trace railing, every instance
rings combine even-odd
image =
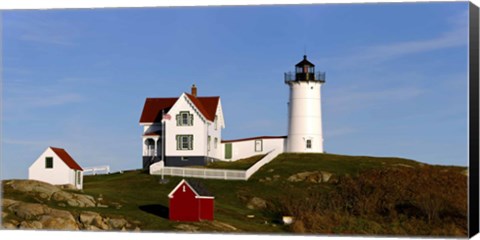
[[[239,170],[217,169],[198,168],[174,167],[165,167],[163,161],[155,163],[150,166],[150,174],[155,175],[164,175],[175,176],[188,177],[199,178],[212,179],[235,180],[247,180],[257,171],[263,166],[268,163],[280,154],[283,151],[280,149],[275,149],[270,151],[266,156],[256,163],[247,170]]]
[[[99,166],[84,168],[83,170],[83,174],[86,175],[90,175],[105,174],[109,174],[110,172],[110,167],[107,165],[103,166]]]
[[[284,79],[286,83],[293,81],[298,81],[296,80],[305,81],[316,81],[325,82],[326,77],[326,73],[324,72],[304,73],[299,73],[287,72],[285,73],[284,74]]]
[[[257,162],[246,171],[246,179],[248,179],[257,171],[263,166],[270,162],[271,161],[279,155],[282,151],[278,149],[273,149],[275,150],[270,151],[266,156],[259,161]]]
[[[213,179],[236,180],[246,180],[246,171],[238,170],[214,169],[208,169],[204,168],[200,169],[193,168],[179,167],[160,167],[160,165],[154,166],[158,163],[152,165],[150,169],[150,173],[154,175],[165,175],[174,176],[189,177],[198,178]]]

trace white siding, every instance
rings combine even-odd
[[[207,127],[204,119],[201,113],[197,112],[187,100],[185,95],[183,93],[168,113],[171,115],[171,120],[164,120],[166,124],[165,128],[166,128],[165,134],[166,139],[165,156],[206,156],[207,144],[206,146],[207,136]],[[177,145],[176,136],[179,135],[193,135],[193,150],[177,150]],[[176,117],[181,111],[188,111],[194,115],[193,120],[193,126],[177,126]]]
[[[56,185],[71,184],[75,186],[75,181],[74,177],[75,173],[75,170],[71,169],[54,153],[52,149],[47,148],[33,164],[29,168],[29,179],[41,181]],[[45,157],[53,157],[53,168],[45,168]],[[82,183],[83,181],[83,175],[82,177]]]
[[[322,126],[321,103],[321,85],[323,84],[318,81],[296,81],[290,83],[289,119],[288,134],[287,152],[323,152],[323,139]],[[307,149],[306,144],[306,140],[311,140],[312,145],[310,149]]]
[[[286,142],[285,138],[261,138],[257,139],[247,140],[230,142],[232,145],[232,159],[225,159],[225,144],[229,143],[222,143],[221,146],[222,155],[222,159],[226,161],[235,161],[241,159],[250,157],[255,155],[266,154],[273,150],[277,150],[283,153],[285,146]],[[255,151],[255,141],[260,140],[262,143],[262,151]]]

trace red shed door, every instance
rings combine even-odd
[[[199,216],[198,203],[197,199],[195,198],[195,194],[192,190],[186,183],[182,183],[182,185],[173,193],[173,197],[171,199],[170,197],[169,216],[170,220],[181,221],[198,221],[200,220]]]

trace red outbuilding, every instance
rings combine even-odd
[[[197,182],[192,181],[189,183],[184,179],[169,193],[169,219],[176,221],[189,221],[214,220],[214,197],[209,194],[207,190]]]

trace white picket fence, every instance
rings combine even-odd
[[[110,172],[110,167],[107,165],[103,166],[88,167],[83,169],[83,174],[86,175],[90,175],[105,174],[109,174]]]
[[[198,178],[213,179],[236,180],[247,180],[257,171],[263,166],[268,163],[280,154],[282,150],[275,150],[277,149],[271,151],[263,158],[247,170],[237,170],[219,169],[197,168],[175,167],[165,167],[163,161],[155,163],[150,166],[150,174],[155,175],[165,175],[174,176],[189,177]]]

